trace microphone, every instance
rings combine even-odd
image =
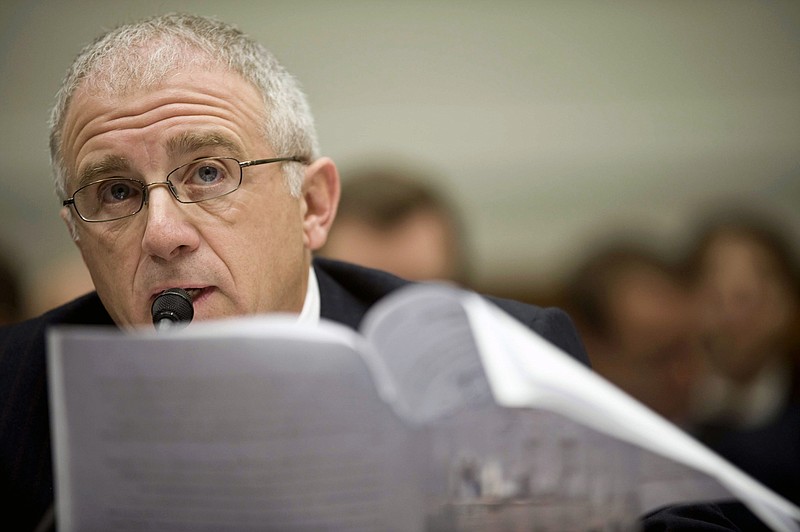
[[[194,312],[192,299],[188,292],[180,288],[172,288],[164,291],[156,297],[152,305],[151,310],[152,317],[155,328],[158,330],[188,325],[193,318]]]

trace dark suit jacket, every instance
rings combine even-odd
[[[695,437],[723,457],[756,479],[796,504],[800,505],[800,367],[795,367],[792,377],[792,383],[783,407],[771,420],[756,428],[741,429],[724,424],[705,424],[695,428]]]
[[[45,357],[45,332],[48,327],[59,324],[114,325],[96,293],[91,293],[34,319],[18,324],[0,328],[0,479],[0,521],[6,530],[33,530],[54,502]],[[321,316],[357,329],[369,307],[389,293],[408,282],[386,273],[338,262],[316,259],[315,267],[321,294]],[[544,309],[508,300],[489,298],[493,302],[548,340],[587,365],[588,358],[578,336],[567,315],[558,309]],[[659,512],[645,522],[646,530],[738,530],[717,507],[701,506],[679,511],[667,510]]]

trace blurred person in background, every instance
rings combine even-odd
[[[93,291],[94,287],[91,277],[84,263],[79,254],[73,253],[56,257],[33,275],[34,281],[31,286],[25,307],[27,316],[31,318]]]
[[[674,267],[656,253],[639,244],[621,239],[599,247],[587,255],[566,283],[564,291],[564,305],[575,321],[585,345],[594,369],[624,391],[670,421],[685,428],[688,421],[694,388],[701,368],[694,338],[690,292]]]
[[[736,211],[716,216],[701,227],[688,254],[687,267],[696,297],[702,349],[712,371],[703,384],[695,414],[698,438],[720,454],[779,493],[796,502],[800,502],[800,375],[798,371],[798,326],[800,315],[800,287],[796,258],[788,237],[781,232],[779,223],[753,214]]]
[[[430,280],[449,281],[461,285],[469,285],[466,251],[462,224],[453,206],[433,183],[433,177],[401,165],[393,166],[386,165],[360,168],[350,173],[343,183],[337,216],[325,245],[318,254],[324,256],[390,272],[409,280]]]

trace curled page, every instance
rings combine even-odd
[[[800,510],[557,348],[480,296],[445,286],[414,286],[382,302],[365,324],[364,333],[383,355],[397,382],[397,402],[415,421],[441,427],[467,417],[470,410],[475,419],[448,434],[448,447],[441,458],[452,475],[468,478],[484,476],[501,479],[502,492],[519,506],[528,505],[533,509],[547,501],[552,506],[564,505],[580,512],[582,521],[611,526],[624,522],[625,515],[639,515],[667,504],[738,498],[774,530],[799,531]],[[490,392],[495,408],[480,419],[475,403],[485,405]],[[473,497],[470,502],[476,509],[491,504],[496,497]],[[447,366],[445,371],[428,372],[435,363]],[[506,430],[497,426],[508,418]]]

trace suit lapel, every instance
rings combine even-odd
[[[368,308],[365,304],[348,291],[324,270],[315,264],[315,268],[320,292],[320,314],[322,318],[338,322],[351,328],[357,330]]]

